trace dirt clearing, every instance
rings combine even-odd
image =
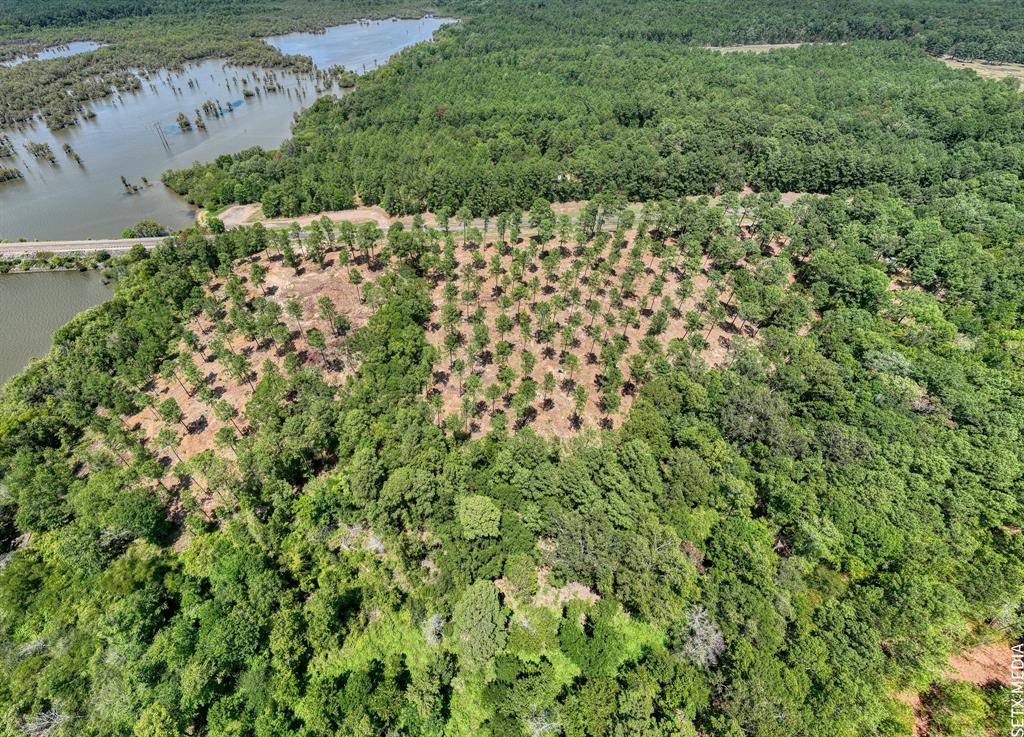
[[[990,79],[1003,79],[1010,78],[1018,80],[1024,80],[1024,64],[999,64],[982,61],[964,61],[946,57],[938,57],[942,62],[953,69],[968,69],[974,71],[980,76]]]

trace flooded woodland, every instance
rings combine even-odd
[[[406,46],[430,39],[446,19],[431,18],[366,22],[333,27],[322,33],[297,33],[266,40],[284,53],[310,56],[316,67],[310,75],[227,65],[212,59],[175,72],[141,75],[139,89],[88,105],[85,119],[75,126],[51,132],[41,120],[30,126],[0,131],[0,239],[12,240],[23,237],[35,240],[84,239],[116,236],[140,219],[152,219],[169,228],[186,227],[194,217],[193,209],[158,181],[166,169],[179,168],[254,146],[274,148],[288,136],[293,115],[325,94],[342,94],[350,76],[329,72],[337,66],[358,74],[370,70]]]

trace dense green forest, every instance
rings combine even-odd
[[[248,151],[166,177],[203,206],[258,200],[273,214],[380,203],[393,214],[432,210],[438,226],[312,228],[306,236],[260,227],[187,231],[110,264],[116,295],[58,331],[52,352],[4,385],[0,402],[0,734],[102,737],[412,735],[683,737],[913,735],[915,714],[896,695],[921,692],[920,718],[931,737],[976,737],[1008,731],[1008,689],[946,680],[948,654],[992,638],[1021,639],[1024,553],[1024,96],[1016,85],[949,69],[921,53],[1014,45],[1019,4],[904,3],[644,3],[486,1],[443,7],[463,21],[366,76],[352,95],[316,102],[278,153]],[[475,434],[439,416],[427,393],[446,358],[432,342],[434,312],[473,333],[484,287],[503,276],[476,252],[547,264],[575,260],[619,290],[633,265],[680,287],[696,269],[737,295],[733,308],[757,328],[715,368],[703,361],[701,338],[655,347],[621,423],[557,437],[494,422]],[[353,328],[321,301],[319,318],[266,279],[265,261],[289,266],[296,280],[324,277],[327,262],[345,270],[363,321]],[[4,19],[25,38],[52,22],[54,34],[163,11],[115,2],[41,3]],[[854,43],[733,57],[690,47],[704,42],[865,39]],[[503,309],[544,318],[547,293],[520,289]],[[589,334],[602,358],[633,339],[626,327]],[[225,365],[245,401],[239,411],[226,401],[211,365]],[[573,219],[554,217],[546,199],[600,202]],[[209,411],[191,423],[166,387]],[[215,447],[194,447],[207,422],[220,424]],[[730,316],[716,300],[698,319],[725,324]],[[785,208],[770,190],[814,192]],[[248,343],[282,360],[252,365]],[[483,373],[476,353],[465,352],[464,373]],[[722,193],[716,204],[686,196]],[[767,193],[739,198],[745,185]]]
[[[1020,633],[1022,425],[1021,292],[1022,183],[986,174],[915,208],[882,186],[802,202],[790,220],[767,208],[758,222],[790,240],[782,257],[796,265],[797,286],[821,311],[805,337],[763,318],[762,338],[713,371],[682,346],[654,366],[621,430],[560,441],[499,429],[471,442],[456,427],[442,430],[422,394],[435,359],[423,329],[431,308],[423,267],[443,255],[441,231],[412,230],[413,249],[394,248],[396,234],[362,242],[382,260],[373,293],[379,307],[366,325],[327,346],[353,356],[359,368],[341,387],[308,361],[263,366],[246,396],[243,434],[176,464],[183,415],[176,402],[148,400],[156,373],[202,396],[211,379],[192,362],[211,349],[231,365],[224,343],[239,332],[277,336],[274,322],[261,329],[268,300],[241,292],[227,265],[267,252],[313,270],[319,255],[300,256],[260,226],[216,235],[181,234],[148,256],[139,251],[122,263],[115,300],[80,316],[57,334],[53,353],[7,384],[0,407],[6,554],[0,580],[5,675],[0,686],[6,733],[100,735],[567,734],[680,735],[911,734],[911,715],[893,693],[930,685],[949,651],[969,644],[967,625]],[[933,735],[975,734],[1002,727],[1006,692],[938,681],[924,701]],[[738,275],[745,267],[723,254],[723,239],[691,239],[719,209],[663,203],[651,240],[659,247],[697,246]],[[181,326],[200,313],[212,315],[222,347],[187,330]],[[148,436],[125,418],[157,412],[166,428]],[[210,511],[192,500],[200,494],[219,500]],[[238,380],[252,382],[252,367],[242,360]],[[211,299],[204,285],[228,278]],[[255,286],[264,276],[241,264]]]
[[[385,69],[363,80],[358,95],[322,99],[303,115],[280,153],[253,150],[164,176],[164,182],[199,205],[213,208],[233,202],[261,202],[268,217],[350,207],[356,198],[396,214],[468,206],[476,214],[528,207],[537,193],[553,201],[588,198],[607,189],[636,200],[713,193],[750,185],[766,191],[830,192],[838,188],[882,182],[910,194],[995,166],[1019,171],[1021,133],[1019,96],[1014,82],[979,84],[970,72],[950,70],[904,43],[878,42],[777,51],[768,55],[720,54],[679,44],[673,36],[685,37],[689,17],[663,17],[666,3],[630,4],[628,16],[611,3],[606,14],[580,12],[575,3],[548,2],[536,10],[496,14],[443,31],[437,43],[408,50]],[[643,39],[647,28],[658,28],[665,40]]]
[[[110,45],[80,56],[29,63],[17,71],[0,65],[0,127],[25,123],[40,113],[53,129],[76,124],[85,102],[139,88],[133,69],[151,73],[206,58],[222,58],[232,63],[307,70],[308,60],[285,57],[259,37],[299,30],[312,30],[354,19],[443,13],[474,21],[472,27],[482,32],[477,50],[508,42],[507,34],[520,35],[536,23],[545,36],[558,30],[560,39],[602,43],[633,42],[691,45],[809,41],[836,42],[864,39],[899,40],[935,55],[1024,63],[1024,8],[1017,2],[1005,0],[965,3],[954,0],[861,0],[840,4],[803,0],[767,4],[751,0],[723,4],[710,0],[680,0],[623,4],[608,0],[588,3],[451,0],[412,3],[407,0],[292,0],[282,3],[265,0],[158,0],[144,3],[121,0],[6,0],[0,19],[0,61],[55,44],[78,40],[100,41]]]

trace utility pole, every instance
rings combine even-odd
[[[165,134],[162,129],[162,128],[158,122],[154,122],[153,126],[165,148],[169,151],[171,148]]]

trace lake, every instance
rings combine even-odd
[[[30,360],[45,355],[49,350],[54,332],[80,312],[112,297],[112,288],[104,283],[100,272],[42,272],[0,275],[0,382],[21,371]]]
[[[226,66],[222,61],[206,61],[176,73],[164,71],[144,79],[141,90],[89,104],[96,117],[69,129],[51,133],[42,121],[30,128],[2,131],[11,139],[16,157],[3,159],[3,165],[19,168],[25,178],[0,185],[0,239],[13,240],[23,236],[34,240],[84,239],[115,236],[141,219],[153,219],[170,228],[184,228],[194,221],[193,209],[160,183],[160,175],[169,168],[179,168],[251,147],[276,148],[289,134],[294,115],[324,93],[342,94],[339,88],[318,89],[314,77],[267,70]],[[357,72],[372,69],[403,48],[428,39],[450,19],[428,17],[422,19],[363,22],[334,27],[323,33],[291,34],[266,40],[286,53],[309,55],[321,69],[338,64]],[[55,162],[33,155],[25,148],[27,143],[48,144]],[[203,112],[204,131],[193,125],[197,112],[206,103],[220,110],[219,116]],[[192,124],[191,130],[182,130],[175,120],[183,112]],[[63,150],[66,143],[74,154]]]
[[[141,91],[90,104],[97,117],[65,131],[51,132],[42,124],[18,131],[4,131],[11,139],[18,157],[13,163],[26,175],[24,180],[0,185],[0,239],[14,240],[20,236],[43,240],[114,236],[141,219],[153,219],[176,229],[193,223],[193,210],[159,182],[161,172],[257,145],[274,149],[289,135],[293,114],[312,103],[319,94],[341,93],[337,88],[318,92],[314,78],[240,67],[226,67],[221,61],[206,61],[177,74],[165,71],[144,80]],[[0,383],[24,368],[30,359],[47,354],[54,332],[79,312],[109,299],[112,292],[96,271],[0,274]],[[339,64],[358,73],[372,69],[406,46],[430,39],[448,19],[428,18],[358,23],[335,27],[321,34],[292,34],[266,40],[287,53],[309,55],[321,69]],[[182,131],[174,119],[183,111],[194,122],[195,109],[207,101],[219,102],[220,116],[203,114],[206,130]],[[57,164],[32,156],[23,146],[28,142],[49,143]],[[80,165],[62,147],[66,142],[82,161]],[[129,194],[121,182],[122,176],[139,191]],[[280,87],[278,92],[265,91],[270,86]]]
[[[354,23],[331,27],[320,33],[294,33],[264,39],[267,43],[277,48],[285,55],[302,55],[310,57],[316,66],[323,69],[339,65],[361,74],[378,66],[403,48],[428,39],[443,25],[456,22],[452,19],[442,19],[427,17],[419,20],[407,20],[393,19],[387,21]]]
[[[21,55],[4,62],[0,62],[0,66],[13,67],[30,60],[43,60],[73,56],[95,50],[105,45],[100,43],[89,41],[77,41],[64,45],[51,47],[43,50],[34,55]]]

